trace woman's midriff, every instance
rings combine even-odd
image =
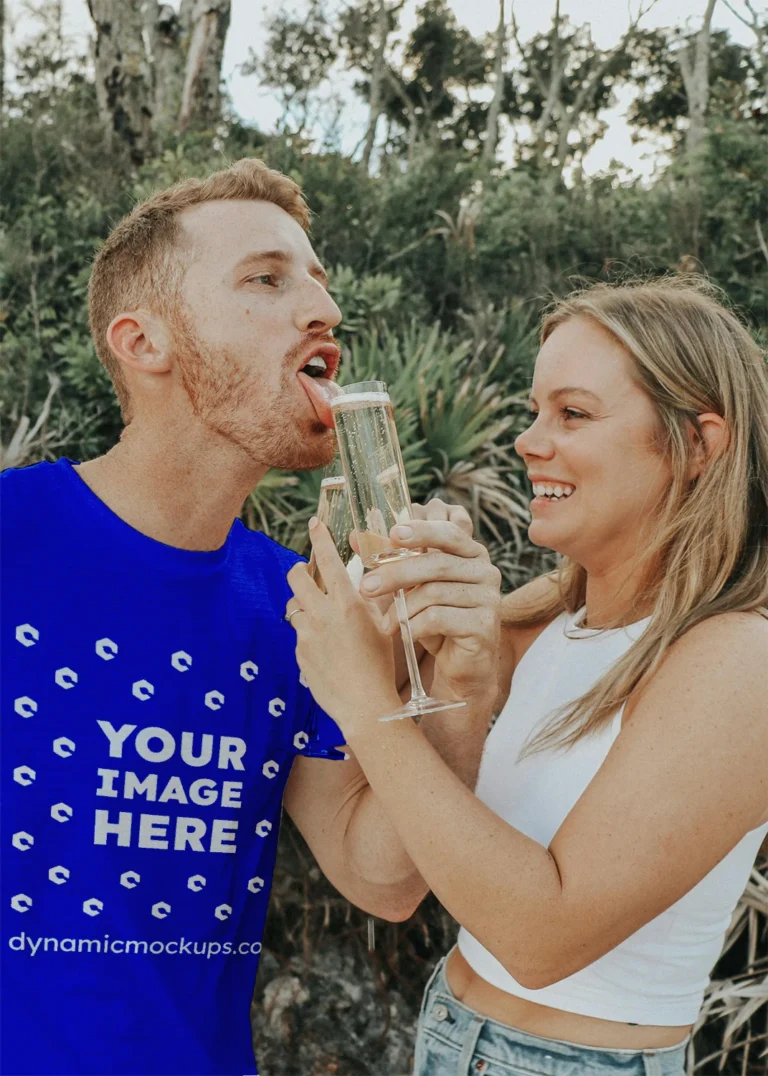
[[[456,946],[449,956],[445,967],[446,980],[456,999],[482,1015],[521,1031],[547,1038],[558,1039],[582,1045],[608,1049],[646,1050],[674,1046],[684,1042],[691,1025],[676,1026],[636,1025],[578,1015],[518,998],[490,984],[475,972]]]

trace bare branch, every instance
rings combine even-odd
[[[760,31],[759,26],[759,14],[752,6],[749,0],[744,0],[745,5],[752,17],[752,21],[747,20],[742,13],[741,13],[731,4],[730,0],[721,0],[735,17],[739,19],[743,24],[754,31],[759,36]]]
[[[759,244],[767,264],[768,262],[768,245],[763,234],[759,220],[755,220],[755,229]]]

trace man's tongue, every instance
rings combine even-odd
[[[338,386],[331,380],[311,376],[301,371],[297,375],[314,409],[319,421],[328,428],[333,428],[334,422],[330,405],[330,401],[339,391]]]

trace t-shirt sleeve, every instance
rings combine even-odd
[[[344,736],[337,725],[329,715],[309,695],[309,719],[307,725],[308,742],[301,754],[311,757],[338,760],[343,760],[348,757],[343,750],[336,750],[346,742]]]
[[[296,712],[299,717],[299,725],[294,741],[296,753],[304,756],[336,760],[344,760],[349,756],[342,750],[338,750],[345,742],[344,735],[334,721],[315,701],[297,669],[299,676],[299,704]],[[282,560],[282,568],[285,573],[297,562],[306,562],[304,557],[278,546]],[[285,602],[290,596],[290,590],[285,583]]]

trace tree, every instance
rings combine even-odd
[[[339,40],[346,51],[347,66],[359,69],[366,77],[365,81],[356,85],[356,91],[369,100],[369,114],[361,161],[363,168],[369,173],[379,120],[384,111],[387,94],[393,92],[388,77],[389,63],[387,53],[392,34],[397,28],[399,15],[405,0],[399,0],[394,4],[388,4],[386,0],[367,0],[367,3],[350,5],[342,14],[339,29]]]
[[[211,127],[219,120],[221,103],[220,95],[221,69],[226,36],[230,20],[231,0],[196,0],[190,14],[188,26],[188,41],[183,85],[178,120],[178,131],[185,131],[193,120],[202,126]],[[188,3],[182,5],[182,11],[190,9]]]
[[[259,59],[250,49],[248,61],[242,66],[243,74],[257,74],[263,86],[274,89],[282,104],[282,114],[277,127],[282,132],[291,132],[301,136],[309,123],[312,96],[326,77],[335,57],[332,38],[328,30],[328,21],[322,0],[310,0],[305,13],[300,15],[285,9],[270,18],[267,23],[268,36],[264,55]]]
[[[488,168],[493,164],[498,140],[498,122],[504,95],[505,84],[504,71],[504,62],[506,47],[505,0],[499,0],[499,20],[496,32],[494,66],[494,84],[493,97],[488,112],[486,134],[482,156],[483,164]]]
[[[4,0],[0,0],[0,109],[2,109],[4,97],[4,83],[5,61],[5,11]]]
[[[405,134],[408,162],[412,163],[417,146],[440,143],[464,147],[476,153],[484,127],[486,107],[473,98],[473,91],[485,85],[490,63],[484,44],[459,25],[451,8],[444,0],[428,0],[417,12],[417,22],[406,44],[403,66],[398,71],[393,64],[387,64],[385,77],[389,90],[383,109],[390,123]],[[392,137],[389,144],[397,146],[398,138]]]
[[[749,18],[745,17],[743,13],[733,6],[730,0],[723,0],[726,6],[742,23],[753,31],[756,37],[760,74],[763,93],[768,97],[768,11],[763,12],[762,17],[749,0],[742,0],[749,14]]]
[[[111,148],[116,139],[128,147],[132,161],[139,165],[150,156],[153,140],[162,142],[169,133],[182,133],[193,123],[208,130],[220,119],[220,87],[223,50],[230,17],[231,0],[182,0],[178,16],[170,5],[151,0],[87,0],[96,31],[93,56],[100,113],[107,147]]]
[[[682,151],[686,143],[689,107],[679,56],[682,49],[694,49],[693,36],[676,31],[647,31],[638,41],[634,80],[638,91],[628,113],[629,122],[637,128],[673,137],[675,151]],[[710,121],[751,121],[759,124],[768,118],[760,82],[761,61],[759,55],[742,45],[731,40],[727,31],[711,31],[709,39],[709,96],[707,106]]]
[[[706,118],[710,87],[709,79],[711,22],[716,0],[707,0],[701,27],[693,39],[688,41],[678,55],[687,100],[689,121],[686,137],[686,150],[689,157],[693,157],[699,152],[706,135]]]
[[[548,35],[537,35],[526,47],[521,43],[513,6],[511,26],[515,42],[524,63],[524,70],[529,83],[528,97],[533,127],[534,159],[540,165],[543,161],[547,146],[547,136],[553,129],[556,137],[552,156],[557,169],[561,174],[571,151],[570,136],[574,130],[582,130],[582,142],[586,141],[583,130],[585,119],[596,117],[600,108],[608,103],[612,87],[617,81],[627,76],[632,64],[630,47],[638,35],[640,22],[658,0],[647,0],[639,8],[619,42],[611,49],[604,51],[597,48],[587,27],[569,29],[567,18],[561,15],[560,0],[556,0],[551,29]]]

